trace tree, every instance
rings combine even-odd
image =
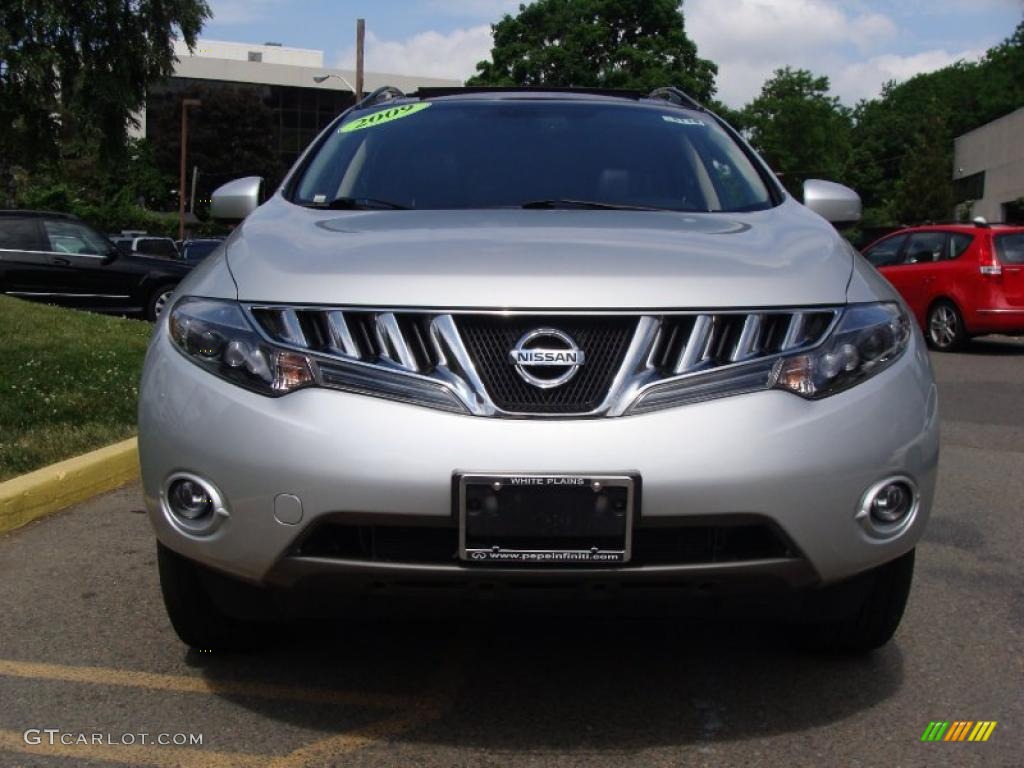
[[[133,113],[143,105],[148,84],[172,74],[174,61],[172,38],[178,33],[191,48],[210,10],[205,0],[5,0],[0,5],[0,183],[7,198],[11,196],[12,160],[16,157],[28,164],[56,157],[60,145],[85,134],[96,137],[105,159],[124,153],[127,127]]]
[[[900,172],[891,206],[891,214],[895,221],[916,223],[928,221],[941,221],[951,217],[953,206],[951,157],[947,146],[952,143],[944,111],[933,105],[932,109],[925,113],[919,123],[918,129],[913,136],[907,153],[900,164]]]
[[[809,177],[842,180],[850,149],[849,138],[851,126],[849,111],[839,103],[838,98],[829,95],[829,78],[815,76],[807,70],[786,68],[776,70],[764,84],[760,94],[742,111],[738,122],[772,168],[779,173],[784,184],[791,193],[799,197],[803,181]]]
[[[683,16],[678,0],[539,0],[528,5],[521,5],[517,16],[507,15],[493,27],[494,41],[490,60],[477,64],[477,73],[466,85],[577,87],[619,88],[645,91],[668,85],[680,87],[699,100],[708,101],[715,91],[714,80],[718,68],[711,62],[698,57],[696,45],[686,36]]]
[[[147,116],[147,133],[153,145],[156,165],[165,175],[177,176],[180,159],[181,98],[199,98],[201,106],[189,111],[188,162],[190,175],[192,167],[198,167],[200,172],[197,194],[199,202],[208,199],[212,190],[229,180],[246,175],[257,175],[266,178],[271,189],[279,179],[282,171],[277,149],[277,115],[263,100],[263,89],[246,84],[205,84],[193,83],[184,88],[156,89],[150,94]],[[206,206],[201,202],[196,209],[200,213]]]

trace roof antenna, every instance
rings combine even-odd
[[[987,228],[990,226],[986,219],[982,216],[978,216],[973,219],[973,224],[980,228]]]

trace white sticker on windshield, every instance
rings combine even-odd
[[[699,119],[691,118],[683,118],[666,115],[662,115],[663,119],[667,122],[685,125],[689,125],[706,126],[705,122]]]

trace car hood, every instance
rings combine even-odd
[[[791,199],[772,210],[741,214],[688,214],[669,212],[574,210],[376,211],[345,212],[304,209],[276,196],[244,221],[228,243],[227,259],[242,301],[398,307],[497,308],[529,309],[762,307],[844,303],[852,268],[852,252],[828,223]]]

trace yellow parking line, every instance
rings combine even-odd
[[[284,685],[243,681],[212,680],[204,677],[164,674],[91,666],[70,666],[0,659],[0,676],[138,688],[151,690],[218,695],[226,695],[327,704],[337,704],[386,709],[399,709],[412,705],[415,700],[410,697],[323,689],[304,688]]]
[[[210,751],[192,748],[149,745],[101,745],[97,744],[79,745],[55,743],[51,745],[47,742],[37,745],[26,744],[21,732],[0,730],[0,751],[34,755],[54,756],[79,760],[99,760],[128,765],[160,768],[260,768],[269,764],[271,757],[252,754]]]

